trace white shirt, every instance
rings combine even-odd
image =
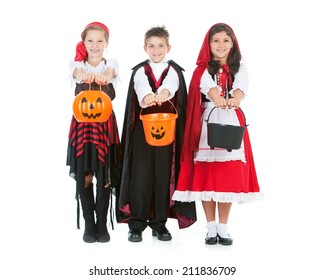
[[[233,95],[234,90],[239,89],[244,93],[244,96],[246,96],[248,88],[249,79],[248,78],[247,68],[243,62],[241,62],[240,65],[239,71],[234,75],[234,79],[232,87],[232,90],[228,94]],[[200,91],[205,95],[208,100],[212,101],[208,95],[208,91],[209,92],[211,88],[218,88],[219,92],[222,92],[221,88],[217,85],[217,81],[213,80],[211,75],[209,74],[207,69],[206,69],[203,74],[201,79],[200,86]]]
[[[104,60],[102,61],[95,67],[91,65],[87,62],[81,61],[71,61],[70,66],[70,78],[72,83],[80,83],[83,81],[77,79],[73,77],[73,72],[75,68],[79,69],[83,69],[86,72],[95,74],[100,73],[104,73],[107,68],[114,69],[116,74],[114,78],[112,79],[110,83],[112,83],[114,87],[115,88],[116,88],[117,82],[119,79],[119,74],[118,76],[119,70],[119,65],[117,60],[113,59],[109,59],[105,61]]]
[[[161,85],[157,90],[158,91],[154,93],[149,83],[149,79],[145,73],[144,67],[140,67],[134,76],[134,88],[138,98],[139,104],[142,108],[146,108],[148,106],[143,103],[143,99],[146,95],[151,93],[156,94],[160,93],[162,89],[168,89],[170,93],[169,99],[173,98],[174,94],[178,90],[179,86],[179,78],[177,73],[171,66],[168,72]],[[156,80],[159,80],[163,72],[169,65],[166,60],[161,61],[163,62],[155,63],[151,61],[149,63],[153,71],[153,74]]]

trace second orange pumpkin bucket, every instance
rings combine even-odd
[[[142,120],[145,136],[146,141],[149,145],[156,146],[165,146],[171,144],[174,140],[175,131],[176,125],[176,120],[178,116],[177,110],[176,113],[156,113],[148,114],[144,115],[140,114],[140,119]],[[176,111],[176,109],[171,102],[170,102],[173,106]]]

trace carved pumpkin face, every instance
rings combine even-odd
[[[86,91],[82,91],[76,95],[73,105],[73,110],[75,118],[80,122],[104,122],[108,120],[112,112],[112,105],[111,101],[109,97],[105,92],[97,90],[88,90]]]
[[[152,138],[156,138],[154,139],[158,140],[162,139],[165,135],[166,132],[163,126],[164,125],[162,125],[157,127],[153,126],[152,126],[151,130],[151,134]]]
[[[142,115],[140,112],[140,119],[142,120],[145,137],[146,141],[149,145],[156,146],[164,146],[169,145],[174,141],[176,122],[177,117],[178,119],[178,114],[164,113],[158,113],[148,114]]]

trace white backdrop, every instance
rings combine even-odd
[[[218,279],[256,279],[299,278],[320,279],[323,274],[320,261],[315,255],[323,252],[322,191],[323,126],[319,124],[323,117],[322,111],[323,97],[322,81],[323,71],[323,31],[324,21],[318,1],[252,1],[248,0],[210,1],[150,1],[146,0],[128,1],[66,1],[62,3],[35,0],[1,3],[1,104],[1,187],[0,204],[1,226],[0,235],[1,279],[145,279],[217,279],[213,275],[183,276],[184,267],[222,266],[237,267],[233,276],[221,275]],[[83,225],[81,230],[76,230],[76,203],[74,199],[75,183],[68,175],[68,169],[65,165],[68,130],[72,113],[73,89],[67,80],[70,60],[74,58],[76,44],[84,27],[92,21],[101,21],[109,27],[111,34],[107,57],[119,59],[121,81],[113,104],[121,131],[127,89],[132,67],[148,57],[143,49],[144,32],[152,26],[165,24],[170,33],[171,50],[169,57],[186,69],[185,75],[188,85],[204,37],[208,29],[217,22],[225,22],[234,29],[249,71],[250,81],[249,93],[242,106],[246,114],[260,186],[265,194],[265,200],[245,205],[233,205],[229,223],[234,242],[232,247],[204,246],[206,230],[201,205],[197,203],[198,221],[188,229],[179,230],[174,220],[168,220],[168,226],[174,238],[171,242],[160,242],[151,238],[149,228],[144,233],[144,241],[138,244],[127,242],[127,224],[115,224],[115,229],[110,231],[112,240],[106,244],[86,244],[82,241]],[[145,265],[150,268],[174,269],[174,276],[90,276],[90,268],[141,268]]]

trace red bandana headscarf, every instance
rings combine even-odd
[[[76,55],[74,60],[77,61],[83,61],[87,56],[87,52],[85,47],[83,41],[79,41],[76,47]],[[92,26],[98,26],[105,30],[109,37],[109,30],[106,25],[102,24],[104,23],[97,22],[93,22],[89,24],[84,28],[84,30],[81,34],[81,38],[83,37],[84,31],[88,28]]]

